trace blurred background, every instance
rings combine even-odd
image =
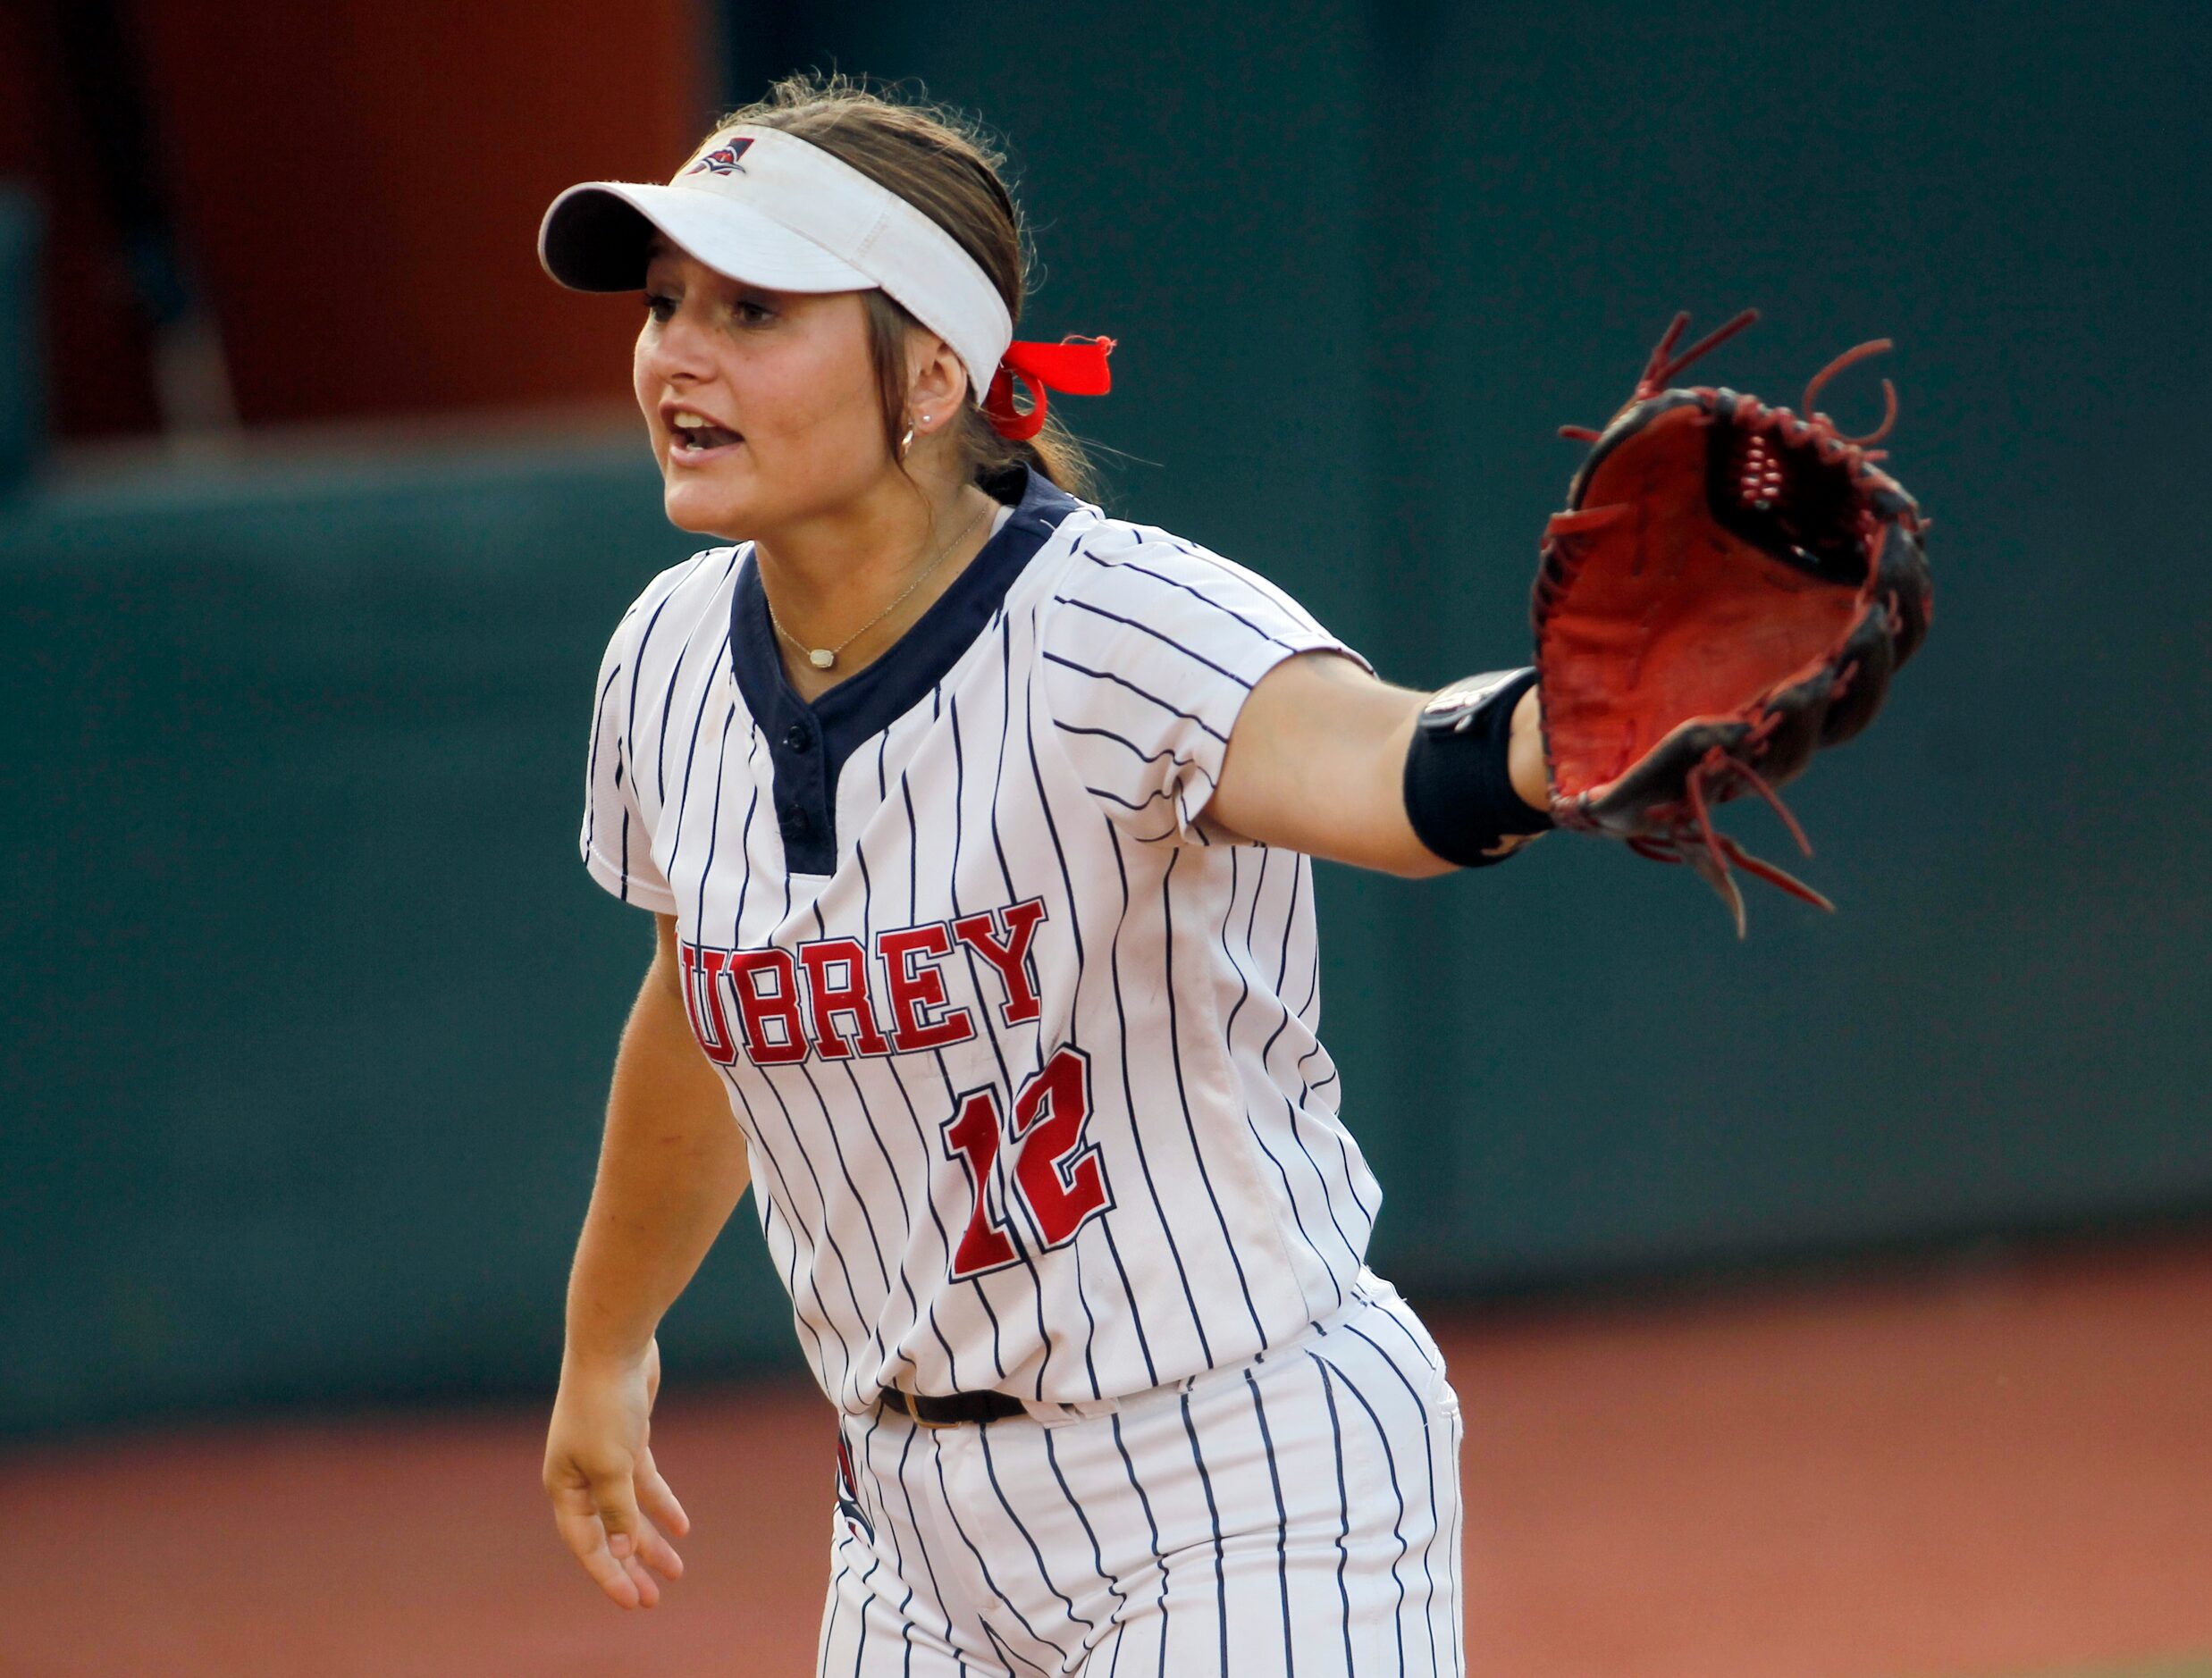
[[[1872,731],[1790,791],[1836,917],[1762,893],[1743,944],[1700,884],[1605,845],[1554,841],[1510,868],[1420,886],[1324,869],[1325,1029],[1386,1193],[1375,1261],[1440,1321],[1469,1412],[1470,1665],[1485,1675],[2197,1674],[2212,1645],[2212,604],[2197,421],[2212,373],[2212,13],[2199,4],[1310,4],[401,0],[18,0],[0,11],[0,655],[11,853],[0,910],[0,1462],[66,1575],[0,1579],[0,1672],[568,1673],[630,1659],[662,1674],[805,1671],[825,1573],[829,1413],[800,1379],[786,1303],[744,1212],[667,1326],[666,1463],[702,1525],[692,1575],[652,1621],[623,1621],[569,1571],[538,1505],[535,1456],[616,1033],[650,952],[650,922],[593,887],[575,857],[592,672],[623,606],[692,542],[669,525],[626,393],[631,304],[561,293],[535,267],[537,217],[575,180],[664,178],[721,110],[804,65],[901,80],[982,114],[1007,140],[1039,261],[1023,335],[1114,334],[1115,393],[1071,415],[1109,461],[1108,504],[1271,574],[1397,680],[1425,686],[1524,658],[1535,538],[1577,459],[1552,426],[1604,421],[1674,309],[1766,315],[1697,373],[1783,402],[1848,344],[1895,338],[1896,469],[1935,519],[1936,630]],[[1853,373],[1823,399],[1847,430],[1880,417],[1876,377]],[[1727,822],[1758,853],[1787,853],[1778,823],[1739,804]]]

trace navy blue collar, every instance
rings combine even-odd
[[[734,675],[745,704],[767,740],[774,772],[774,797],[791,873],[829,874],[836,866],[835,793],[838,773],[853,751],[906,712],[933,690],[989,623],[1016,576],[1078,502],[1032,468],[1022,467],[984,485],[996,499],[1015,506],[1011,517],[923,615],[884,655],[810,704],[795,692],[786,678],[757,565],[749,552],[733,589],[730,629]]]

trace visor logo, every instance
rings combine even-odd
[[[702,155],[686,170],[685,173],[710,172],[724,175],[744,172],[738,160],[753,143],[751,137],[733,139]]]

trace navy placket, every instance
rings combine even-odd
[[[989,622],[1014,579],[1077,502],[1034,470],[1024,467],[986,486],[1002,501],[1019,493],[1013,515],[926,613],[884,655],[810,704],[789,687],[757,568],[749,552],[734,587],[730,611],[734,680],[768,744],[773,776],[772,797],[789,873],[828,875],[835,872],[837,846],[834,802],[838,774],[854,750],[896,721],[938,684]]]
[[[775,782],[775,807],[791,873],[829,874],[835,868],[834,781],[822,744],[819,722],[807,706],[786,690],[769,733]]]

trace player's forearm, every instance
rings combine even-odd
[[[1429,695],[1382,684],[1344,658],[1317,653],[1287,659],[1257,684],[1238,719],[1211,810],[1223,824],[1253,839],[1409,878],[1448,873],[1454,867],[1425,844],[1414,830],[1405,802],[1405,764],[1418,719]],[[1534,810],[1548,808],[1548,784],[1537,689],[1532,686],[1519,697],[1510,719],[1506,767],[1516,795]]]
[[[1507,801],[1517,798],[1528,810],[1549,812],[1549,773],[1543,747],[1540,689],[1533,683],[1517,699],[1506,725],[1504,771],[1511,790]],[[1429,842],[1438,841],[1438,833],[1432,828],[1424,838],[1414,834],[1413,810],[1405,801],[1410,768],[1405,759],[1428,695],[1417,696],[1415,714],[1391,734],[1386,762],[1400,767],[1396,791],[1408,817],[1407,830],[1425,865],[1419,868],[1401,868],[1395,871],[1418,877],[1444,870],[1445,866]],[[1501,858],[1541,835],[1539,831],[1519,831],[1518,811],[1509,815],[1501,811],[1485,818],[1507,825],[1495,844],[1479,847],[1485,857]],[[1455,825],[1449,829],[1456,841],[1461,832]],[[1454,813],[1464,819],[1468,813],[1462,809]]]
[[[640,1355],[665,1311],[688,1283],[748,1183],[746,1148],[716,1075],[702,1056],[686,1024],[672,974],[657,961],[626,1028],[613,1078],[598,1175],[572,1269],[568,1302],[568,1358],[573,1362],[624,1362]]]

